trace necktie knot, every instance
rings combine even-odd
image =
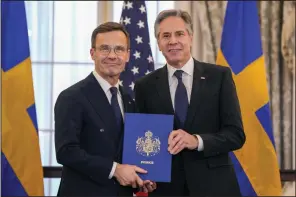
[[[182,75],[184,71],[182,70],[176,70],[174,74],[177,78],[178,80],[182,80]]]
[[[116,96],[118,91],[119,90],[115,87],[111,87],[110,90],[110,91],[112,95],[112,96]]]

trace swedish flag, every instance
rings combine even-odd
[[[28,37],[28,32],[26,20],[26,15],[24,2],[18,1],[1,1],[1,65],[2,87],[2,139],[1,162],[1,170],[2,196],[39,196],[44,195],[43,188],[43,172],[41,163],[36,114],[34,100],[34,95]]]
[[[280,177],[271,122],[269,106],[269,99],[264,60],[261,43],[260,29],[258,13],[256,1],[228,1],[224,22],[221,45],[217,59],[217,64],[224,66],[229,66],[232,70],[239,98],[246,137],[246,142],[242,149],[231,154],[234,164],[241,191],[243,196],[268,196],[281,195],[281,186]]]

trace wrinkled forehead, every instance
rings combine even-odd
[[[118,46],[122,46],[127,47],[128,43],[128,40],[126,36],[123,32],[119,31],[114,31],[110,32],[98,33],[96,37],[96,45],[98,46],[103,45]]]
[[[159,32],[160,34],[167,33],[186,32],[188,32],[188,30],[185,22],[181,18],[177,17],[169,17],[165,19],[159,24]]]

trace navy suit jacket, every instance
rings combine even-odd
[[[131,196],[133,191],[131,187],[121,187],[115,178],[109,179],[108,177],[111,171],[113,165],[113,161],[121,162],[123,135],[123,129],[119,130],[115,125],[116,119],[105,93],[92,73],[88,77],[61,92],[57,99],[54,110],[55,120],[55,145],[57,162],[63,165],[62,175],[58,195],[65,196],[116,196],[120,195]],[[125,112],[135,112],[135,107],[134,102],[130,96],[120,87]]]
[[[204,144],[204,150],[200,152],[196,150],[191,150],[185,149],[173,157],[172,164],[172,180],[170,184],[162,183],[157,183],[157,189],[148,195],[150,196],[178,196],[186,195],[183,193],[189,193],[194,196],[218,195],[225,196],[241,196],[232,161],[229,156],[229,152],[236,150],[241,148],[245,142],[245,137],[238,98],[236,92],[236,88],[229,68],[201,62],[194,60],[194,69],[193,80],[190,104],[187,113],[184,130],[191,134],[199,134],[203,140]],[[163,114],[174,114],[174,110],[171,99],[168,78],[167,65],[137,80],[135,84],[135,94],[136,106],[140,113]],[[177,129],[179,124],[178,119],[175,118],[174,129]],[[185,183],[189,191],[184,190]]]

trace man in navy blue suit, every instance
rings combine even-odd
[[[122,154],[124,112],[135,112],[135,105],[131,98],[123,89],[119,84],[119,77],[129,59],[130,53],[129,46],[130,48],[129,34],[120,23],[107,22],[97,27],[92,33],[90,54],[95,64],[95,70],[84,79],[61,92],[57,99],[54,110],[55,118],[55,140],[56,156],[58,163],[62,164],[63,168],[60,186],[58,195],[65,196],[117,196],[121,195],[132,196],[135,188],[144,187],[151,192],[157,186],[148,180],[143,181],[136,173],[146,173],[146,171],[136,166],[121,164]]]
[[[163,114],[174,114],[174,129],[170,134],[168,138],[169,145],[168,150],[172,155],[172,178],[170,183],[157,183],[157,188],[148,196],[240,196],[240,190],[231,159],[229,153],[242,147],[245,142],[245,136],[235,84],[232,78],[232,74],[229,68],[198,61],[191,56],[191,48],[193,44],[193,28],[191,16],[187,12],[180,10],[166,10],[159,13],[155,22],[155,35],[159,49],[163,54],[166,60],[166,65],[137,80],[134,87],[136,106],[140,113]]]

